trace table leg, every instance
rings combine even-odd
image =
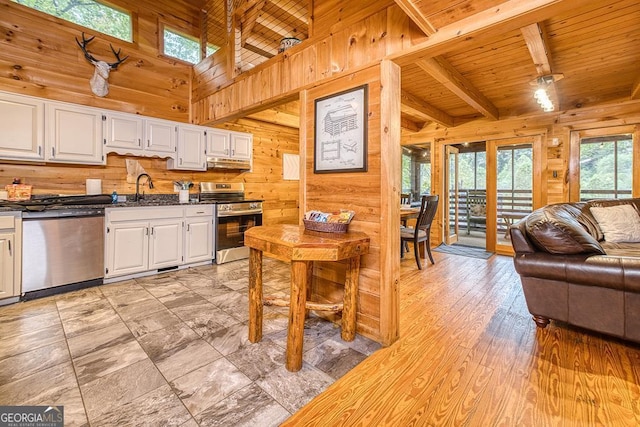
[[[342,339],[346,341],[352,341],[355,339],[356,329],[357,297],[359,273],[360,261],[360,256],[356,256],[348,259],[348,268],[347,268],[343,302],[342,324],[341,335]]]
[[[263,300],[262,261],[262,251],[250,247],[249,270],[249,340],[253,343],[259,342],[262,338],[263,310]]]
[[[306,301],[307,283],[309,262],[303,261],[292,261],[291,266],[291,284],[288,331],[286,354],[286,367],[289,371],[293,372],[300,371],[302,364],[302,358],[305,314],[306,310],[305,305]]]

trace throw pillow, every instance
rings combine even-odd
[[[481,217],[485,217],[486,215],[486,206],[481,204],[475,204],[470,206],[470,214],[473,216]]]
[[[590,209],[604,235],[605,241],[614,243],[625,242],[640,242],[640,216],[635,208],[629,204],[604,207],[591,207]]]

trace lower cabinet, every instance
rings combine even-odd
[[[185,263],[204,261],[213,259],[213,214],[211,205],[203,207],[187,207],[185,213],[186,217],[185,242]]]
[[[108,208],[106,213],[105,260],[105,278],[124,276],[170,267],[174,267],[201,261],[210,261],[213,257],[212,244],[213,238],[212,233],[213,205],[203,205],[196,211],[203,213],[190,216],[191,212],[190,207],[172,206],[133,208]]]
[[[20,275],[21,267],[20,263],[21,259],[20,253],[21,219],[11,215],[0,216],[0,300],[2,299],[19,296],[20,292]]]

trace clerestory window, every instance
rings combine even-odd
[[[102,2],[91,0],[12,0],[14,2],[39,11],[82,26],[117,38],[129,42],[133,42],[132,29],[132,18],[130,13],[113,7]]]
[[[173,57],[192,64],[196,64],[201,61],[201,48],[200,41],[194,37],[185,35],[165,25],[163,28],[163,54]],[[212,55],[219,47],[207,43],[206,56]]]

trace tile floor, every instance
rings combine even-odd
[[[287,308],[265,307],[262,342],[254,344],[248,343],[248,262],[244,260],[218,266],[210,265],[139,278],[12,305],[0,307],[0,405],[64,405],[65,426],[165,425],[182,426],[266,426],[279,424],[378,348],[378,344],[358,335],[353,343],[340,340],[340,329],[332,323],[312,316],[305,322],[304,361],[301,371],[292,374],[284,368],[284,351],[286,344]],[[265,294],[283,296],[289,287],[289,264],[265,258],[263,278]]]

